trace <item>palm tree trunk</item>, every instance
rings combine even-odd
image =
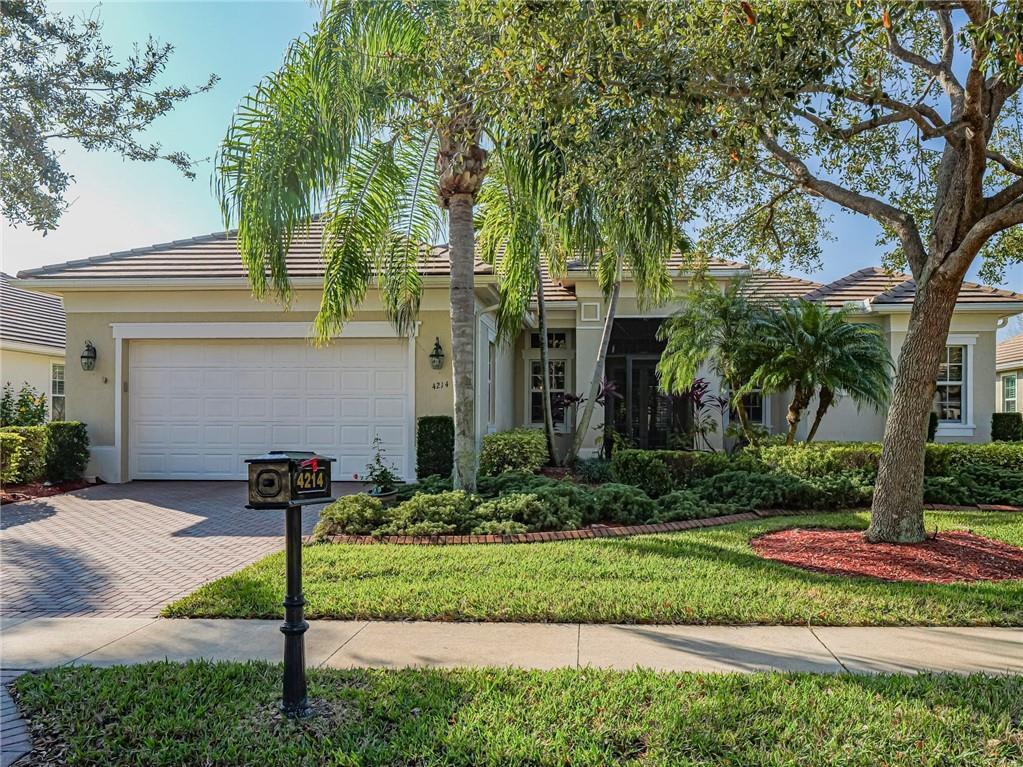
[[[538,265],[536,271],[539,332],[541,342],[542,394],[545,430],[550,462],[556,466],[560,465],[556,448],[554,423],[550,389],[550,375],[549,342],[542,272]]]
[[[812,394],[801,386],[796,386],[792,400],[789,404],[786,417],[789,427],[786,439],[786,445],[792,446],[795,442],[796,432],[801,418],[802,412],[806,409]]]
[[[454,405],[454,464],[453,487],[471,492],[476,491],[477,456],[475,427],[474,346],[474,312],[475,308],[474,275],[475,260],[473,210],[474,199],[472,194],[459,193],[451,196],[449,202],[450,301],[451,313],[453,393]]]
[[[922,280],[912,307],[908,329],[899,357],[892,397],[884,432],[882,451],[872,504],[870,525],[864,536],[870,542],[910,543],[924,541],[923,491],[924,463],[927,428],[935,391],[935,383],[962,277],[956,279],[935,275],[929,280]]]
[[[812,442],[816,434],[822,419],[833,402],[834,398],[834,393],[830,388],[822,386],[819,393],[819,402],[813,423],[806,439],[807,444]]]
[[[595,404],[605,372],[605,363],[621,288],[620,278],[613,284],[606,311],[605,320],[597,356],[595,361],[588,392],[585,401],[582,417],[576,425],[571,451],[568,462],[572,463],[577,459],[585,441],[589,428]],[[609,403],[605,402],[605,408]]]

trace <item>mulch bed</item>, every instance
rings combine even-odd
[[[101,484],[101,480],[91,483],[83,479],[50,485],[46,485],[41,482],[5,485],[0,492],[0,506],[20,501],[62,494],[75,490],[93,486],[95,484]]]
[[[870,577],[888,581],[903,581],[945,584],[958,582],[997,581],[1023,578],[1023,548],[979,536],[967,531],[944,531],[919,544],[872,544],[865,541],[861,531],[848,531],[794,528],[765,534],[750,541],[752,548],[763,557],[792,566],[824,573],[853,577]]]

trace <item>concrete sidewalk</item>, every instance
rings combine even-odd
[[[588,666],[621,669],[638,667],[676,671],[750,672],[771,670],[837,673],[921,672],[925,671],[1023,673],[1023,628],[877,627],[698,626],[330,621],[313,621],[305,639],[309,667],[409,667],[509,666],[540,669]],[[278,620],[184,620],[141,618],[37,618],[4,622],[0,640],[0,664],[6,670],[31,670],[65,664],[113,665],[168,659],[281,660],[283,643]]]

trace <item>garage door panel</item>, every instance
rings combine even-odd
[[[373,436],[379,436],[387,452],[387,459],[401,475],[407,476],[409,431],[407,421],[408,348],[406,340],[353,339],[318,348],[296,339],[257,341],[132,341],[129,347],[129,430],[131,475],[136,478],[199,479],[239,479],[245,476],[244,459],[271,449],[313,449],[340,459],[335,469],[339,478],[364,473],[371,456]]]

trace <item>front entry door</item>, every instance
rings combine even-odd
[[[605,411],[617,431],[638,447],[650,449],[678,447],[677,437],[685,433],[688,411],[687,400],[667,395],[660,391],[656,369],[659,357],[647,355],[628,355],[608,360],[607,371],[608,378],[615,383],[618,393],[624,396]]]

